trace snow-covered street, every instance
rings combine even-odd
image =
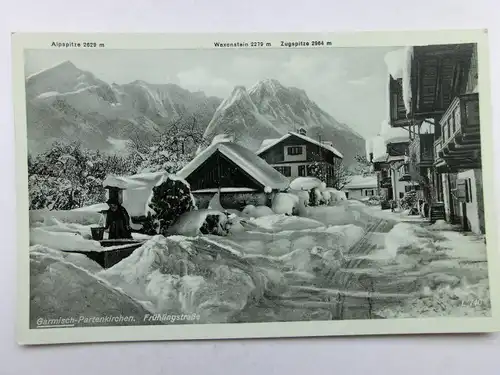
[[[32,318],[87,314],[96,315],[115,312],[137,316],[137,324],[141,324],[146,313],[199,314],[201,323],[317,320],[441,316],[488,315],[490,308],[485,244],[483,237],[458,233],[447,225],[439,222],[432,226],[407,216],[388,212],[353,201],[343,201],[334,206],[309,207],[303,216],[272,215],[241,221],[241,228],[228,236],[209,235],[190,237],[177,235],[153,237],[131,255],[111,268],[103,269],[84,255],[65,252],[48,247],[48,243],[35,243],[39,237],[32,235],[31,266]],[[85,237],[90,223],[64,224]],[[34,229],[54,227],[53,218],[49,223],[39,222],[33,225]],[[61,232],[65,218],[60,216],[55,234]]]

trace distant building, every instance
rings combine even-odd
[[[388,201],[393,200],[398,201],[402,199],[407,192],[415,190],[420,191],[420,185],[412,180],[407,152],[409,143],[409,137],[401,137],[388,140],[386,144],[386,153],[373,160],[374,170],[377,174],[378,186],[380,193],[384,200]]]
[[[336,172],[343,158],[342,154],[334,148],[332,142],[326,141],[321,142],[307,136],[305,131],[302,127],[298,132],[290,132],[280,138],[264,140],[257,154],[259,156],[283,175],[291,179],[310,176],[321,178],[329,187],[335,187],[337,178]]]
[[[223,141],[213,144],[198,154],[194,159],[178,172],[177,176],[186,180],[190,185],[191,191],[195,198],[199,208],[206,208],[210,200],[216,193],[220,193],[221,204],[226,208],[240,209],[248,204],[261,205],[268,204],[273,193],[286,189],[289,184],[289,179],[280,173],[251,151],[240,145],[227,141]]]
[[[359,199],[368,198],[377,195],[377,188],[378,188],[376,175],[370,175],[366,176],[360,175],[352,176],[352,177],[348,183],[344,186],[343,191],[345,192],[348,199]]]

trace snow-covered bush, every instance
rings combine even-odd
[[[183,214],[196,209],[189,186],[185,182],[178,179],[169,178],[165,178],[162,182],[153,188],[150,200],[148,205],[152,212],[147,218],[144,224],[142,231],[147,234],[152,234],[156,233],[165,234],[167,229]]]
[[[292,194],[293,194],[299,197],[299,199],[303,202],[306,207],[309,205],[310,195],[309,191],[305,190],[296,190],[290,189],[286,192]]]
[[[206,216],[204,221],[202,225],[199,229],[202,234],[221,235],[228,235],[228,229],[226,225],[227,223],[227,218],[223,218],[218,214],[210,214]]]
[[[309,204],[311,206],[318,206],[322,204],[323,202],[323,195],[320,189],[318,188],[313,188],[310,193],[310,197]]]
[[[193,237],[202,234],[207,234],[226,235],[230,228],[229,218],[225,213],[212,209],[203,209],[199,210],[195,210],[186,212],[179,216],[178,220],[167,229],[166,233],[170,235],[180,235],[189,237]]]
[[[322,196],[322,204],[329,205],[331,200],[331,194],[327,191],[323,191],[321,192]]]
[[[272,209],[266,206],[260,206],[248,205],[243,209],[242,213],[244,216],[257,218],[267,216],[273,215],[274,213]]]
[[[294,215],[299,215],[305,207],[304,202],[302,202],[298,196],[293,194],[287,193],[279,193],[274,196],[272,204],[272,208],[273,212],[277,214]]]

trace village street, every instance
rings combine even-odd
[[[145,313],[199,314],[201,322],[211,323],[355,319],[402,317],[485,315],[489,309],[489,293],[485,244],[483,236],[459,233],[451,225],[441,222],[431,225],[418,216],[408,216],[406,212],[395,213],[354,200],[347,200],[328,206],[308,207],[301,217],[275,214],[254,218],[238,217],[239,226],[226,235],[201,235],[139,236],[147,242],[113,267],[104,269],[84,255],[65,251],[75,240],[75,232],[89,239],[91,224],[84,224],[76,215],[88,218],[88,213],[75,211],[69,219],[44,218],[31,233],[32,278],[37,286],[33,291],[34,301],[39,301],[33,311],[52,309],[72,313],[76,301],[84,297],[88,299],[87,313],[118,308],[140,318]],[[91,248],[93,241],[82,239],[72,245],[79,249],[100,250]],[[54,297],[49,305],[43,295],[52,290]]]
[[[52,226],[44,226],[44,230],[51,231],[59,241],[50,248],[38,245],[31,246],[32,276],[38,285],[34,292],[34,301],[40,300],[40,309],[52,308],[42,296],[57,285],[53,301],[61,311],[73,311],[74,300],[80,300],[82,294],[89,300],[88,313],[118,308],[141,316],[145,313],[198,313],[202,322],[247,322],[352,319],[403,317],[485,315],[489,306],[485,237],[458,233],[449,224],[439,222],[431,226],[418,217],[381,210],[379,206],[368,206],[358,201],[348,199],[333,206],[308,207],[306,216],[273,215],[241,220],[242,227],[226,236],[209,235],[197,236],[154,236],[129,256],[110,268],[104,269],[83,255],[54,250],[56,244],[62,244],[64,231],[90,231],[90,226],[79,224],[63,224],[52,219]],[[32,241],[45,241],[32,233]]]
[[[267,295],[266,300],[242,311],[245,320],[257,317],[263,321],[267,319],[341,319],[424,316],[439,316],[449,311],[454,315],[480,315],[488,309],[487,272],[485,244],[482,237],[462,235],[445,223],[430,225],[421,218],[409,216],[405,213],[392,213],[354,201],[349,201],[338,207],[309,207],[308,218],[327,225],[323,234],[317,233],[311,220],[308,229],[299,229],[293,225],[281,227],[282,232],[276,231],[279,224],[270,230],[274,232],[265,246],[269,249],[295,248],[292,252],[280,257],[285,263],[302,266],[284,273],[287,283],[286,291]],[[300,245],[309,247],[306,255],[300,251]],[[238,241],[245,240],[239,236]]]

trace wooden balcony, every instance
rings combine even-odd
[[[434,166],[440,170],[449,170],[472,169],[481,168],[481,151],[480,130],[479,107],[479,98],[477,93],[462,95],[454,99],[450,106],[443,116],[440,122],[441,130],[441,137],[434,143],[435,157]]]
[[[471,59],[475,49],[475,44],[471,43],[459,44],[433,45],[417,46],[413,47],[413,57],[411,62],[409,86],[411,90],[411,102],[408,114],[403,99],[403,84],[402,79],[389,78],[389,95],[390,123],[391,127],[404,127],[412,125],[413,121],[421,121],[427,118],[438,118],[442,116],[454,98],[465,90]]]
[[[432,166],[434,161],[434,134],[420,134],[415,137],[411,143],[409,147],[410,162],[413,164],[416,169],[423,168],[427,168]]]

